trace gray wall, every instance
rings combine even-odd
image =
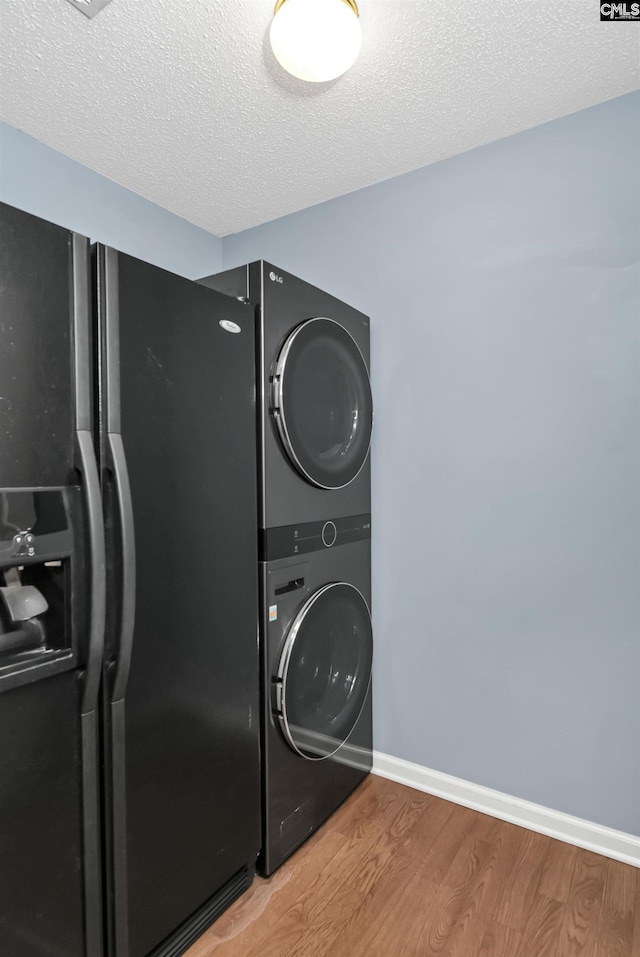
[[[159,266],[189,278],[199,277],[220,267],[222,254],[222,243],[220,239],[102,176],[8,125],[0,122],[0,200]]]
[[[376,426],[373,459],[374,490],[375,748],[596,822],[640,834],[640,372],[639,360],[640,260],[640,94],[633,94],[224,240],[225,267],[262,257],[325,288],[371,315]]]

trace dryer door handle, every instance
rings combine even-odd
[[[303,576],[299,578],[293,579],[286,583],[275,588],[274,593],[275,596],[279,596],[305,588],[305,580]]]

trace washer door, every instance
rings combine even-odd
[[[366,460],[370,445],[373,413],[371,390],[366,363],[353,337],[336,321],[326,318],[315,318],[302,323],[288,337],[278,359],[274,380],[274,413],[278,429],[287,454],[298,471],[311,483],[321,488],[336,489],[346,486],[358,475]]]
[[[290,746],[301,756],[310,760],[321,760],[332,755],[343,745],[357,723],[364,706],[370,684],[373,646],[370,614],[365,599],[354,586],[344,583],[332,583],[321,588],[305,603],[292,623],[284,644],[278,670],[278,716],[282,730]]]

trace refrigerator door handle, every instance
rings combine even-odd
[[[122,595],[119,636],[117,643],[117,662],[111,700],[115,702],[124,698],[129,673],[133,640],[135,617],[136,585],[136,565],[132,499],[124,449],[121,434],[110,432],[108,438],[111,466],[114,477],[120,524]]]
[[[90,603],[88,645],[84,685],[81,706],[82,715],[88,715],[97,708],[104,652],[106,604],[106,561],[104,523],[99,475],[91,430],[92,422],[91,357],[90,338],[90,276],[89,241],[85,238],[74,233],[71,240],[72,264],[73,327],[75,396],[75,464],[81,476],[88,529],[88,555],[90,571]]]
[[[90,432],[79,429],[76,434],[77,465],[82,475],[88,525],[90,564],[90,607],[88,652],[82,703],[82,714],[91,713],[97,706],[104,647],[106,599],[106,566],[104,529],[100,486],[93,442]]]

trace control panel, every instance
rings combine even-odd
[[[260,554],[260,561],[271,561],[328,549],[370,538],[371,534],[371,514],[359,515],[267,529],[262,531]]]

